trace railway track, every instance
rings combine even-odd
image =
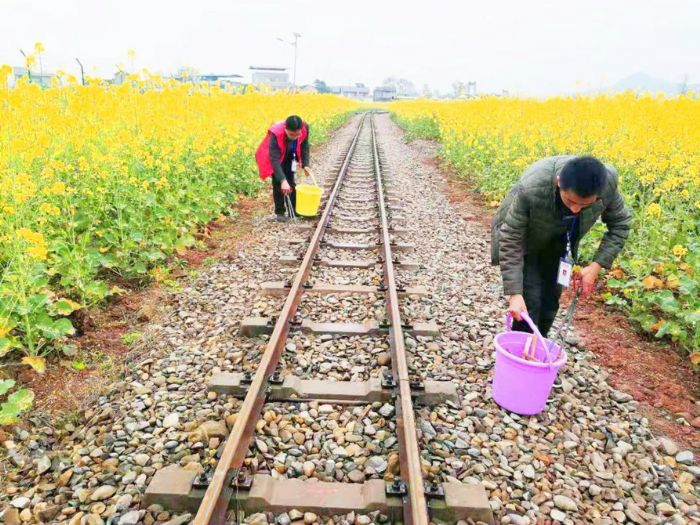
[[[326,188],[322,214],[315,225],[300,223],[289,227],[299,238],[289,240],[291,246],[306,246],[303,256],[281,256],[280,264],[299,265],[294,280],[261,283],[261,293],[286,297],[277,318],[254,317],[243,320],[240,333],[253,337],[269,337],[255,373],[224,373],[211,376],[209,389],[243,399],[229,436],[217,451],[216,469],[199,473],[171,465],[158,471],[147,489],[143,502],[146,506],[156,503],[173,510],[196,510],[195,524],[240,522],[246,514],[263,511],[280,512],[299,509],[325,515],[378,512],[393,523],[422,524],[459,521],[492,522],[491,509],[483,486],[452,482],[437,484],[425,482],[414,405],[458,401],[454,383],[422,380],[410,374],[404,335],[430,337],[439,334],[435,323],[414,323],[401,317],[401,296],[419,297],[429,292],[423,288],[403,286],[403,274],[417,269],[418,264],[406,256],[414,247],[401,241],[407,210],[401,210],[400,188],[392,188],[389,170],[384,165],[372,113],[361,115],[357,129],[338,168],[337,175]],[[356,483],[278,476],[253,471],[245,464],[266,403],[289,403],[312,402],[332,406],[365,406],[364,415],[380,412],[394,430],[399,461],[397,473],[368,468],[369,476]],[[342,381],[298,376],[284,366],[282,358],[291,335],[300,332],[329,341],[345,338],[385,338],[389,348],[390,366],[372,372],[365,380]],[[305,298],[331,295],[383,297],[383,316],[361,322],[306,319],[300,306]],[[311,278],[312,272],[326,268],[335,272],[354,271],[375,276],[369,283],[323,282]],[[266,451],[272,458],[275,451]]]

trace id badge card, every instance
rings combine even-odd
[[[560,258],[560,260],[557,277],[557,283],[562,286],[566,288],[570,287],[571,279],[573,268],[573,262],[567,258]]]
[[[297,169],[297,163],[296,159],[293,159],[291,163],[291,169],[292,173],[296,173]]]

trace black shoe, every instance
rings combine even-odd
[[[287,222],[288,219],[286,215],[282,215],[278,214],[277,216],[276,214],[275,220],[276,222],[280,222],[282,223]]]

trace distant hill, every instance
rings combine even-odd
[[[639,93],[644,92],[651,92],[656,93],[661,92],[667,95],[671,96],[679,94],[682,88],[682,81],[674,82],[663,79],[659,79],[642,72],[637,72],[619,81],[613,85],[603,90],[605,92],[621,92],[631,90]],[[685,91],[700,91],[700,84],[689,84],[685,86]]]

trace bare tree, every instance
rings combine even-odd
[[[395,88],[398,96],[409,96],[407,97],[417,96],[418,92],[415,87],[414,83],[409,80],[402,78],[392,77],[388,77],[383,81],[382,85],[385,87],[391,87]]]

